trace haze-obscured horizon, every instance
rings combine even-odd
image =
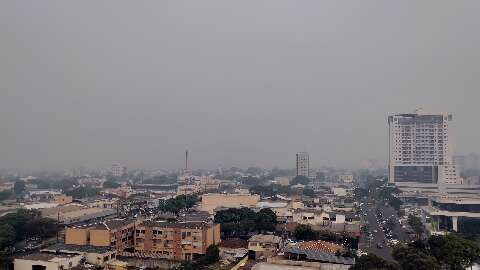
[[[478,122],[480,39],[480,1],[360,1],[356,2],[322,1],[175,1],[1,1],[0,6],[0,168],[54,169],[80,167],[104,167],[118,162],[132,168],[178,168],[183,166],[183,151],[190,149],[192,168],[265,166],[295,167],[295,152],[309,151],[312,166],[360,167],[362,159],[373,158],[386,165],[387,156],[387,114],[409,112],[418,107],[453,114],[452,132],[455,153],[480,152]]]

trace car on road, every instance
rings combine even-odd
[[[379,249],[382,249],[383,247],[384,246],[380,243],[377,243],[376,247]]]

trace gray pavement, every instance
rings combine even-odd
[[[394,261],[391,255],[392,251],[392,247],[387,246],[387,239],[384,232],[381,227],[377,220],[376,213],[376,209],[379,209],[381,212],[383,217],[389,217],[394,214],[393,220],[395,221],[395,225],[392,230],[393,234],[398,236],[398,240],[407,240],[408,238],[405,232],[402,228],[398,221],[398,217],[395,210],[393,208],[386,206],[372,206],[364,208],[367,214],[364,220],[365,223],[369,225],[369,231],[373,233],[373,238],[369,241],[366,234],[362,234],[360,241],[359,248],[363,251],[368,253],[372,253],[389,261]],[[376,244],[380,244],[384,247],[378,248]],[[375,233],[374,231],[378,231]]]

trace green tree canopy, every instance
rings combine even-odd
[[[275,213],[269,208],[264,208],[266,209],[261,209],[258,213],[256,217],[256,221],[255,225],[257,230],[262,231],[273,231],[275,230],[275,226],[277,223],[277,217]]]
[[[441,264],[446,265],[453,270],[462,270],[470,266],[477,260],[480,255],[480,249],[477,243],[473,241],[465,239],[456,235],[451,234],[444,236],[431,236],[428,240],[428,245],[431,253]]]
[[[79,199],[97,196],[99,193],[100,195],[100,190],[96,188],[79,186],[81,187],[73,188],[73,189],[66,192],[67,195],[71,196],[75,199]]]
[[[207,248],[205,256],[206,263],[210,264],[214,263],[218,261],[220,257],[219,254],[219,250],[218,246],[214,245],[211,245],[207,247]]]
[[[47,218],[42,218],[39,211],[33,210],[20,209],[14,213],[10,213],[0,217],[0,249],[4,249],[5,247],[10,246],[15,242],[26,238],[36,236],[44,238],[45,237],[49,237],[55,235],[58,229],[55,221]]]
[[[66,178],[68,179],[63,179],[52,183],[52,188],[60,189],[64,192],[66,192],[73,189],[75,187],[79,185],[78,180],[74,178]]]
[[[303,195],[306,196],[313,198],[317,196],[314,190],[310,188],[305,188],[303,191]]]
[[[420,218],[413,215],[409,215],[407,221],[410,226],[417,236],[419,238],[422,236],[425,230],[424,226]]]
[[[389,262],[373,254],[370,254],[366,255],[362,255],[356,262],[356,264],[351,267],[350,270],[400,270],[400,269],[399,265],[395,263]]]
[[[291,185],[298,185],[296,184],[307,185],[310,181],[311,180],[307,177],[302,175],[298,175],[291,181]]]
[[[164,175],[154,176],[155,177],[148,179],[146,179],[142,182],[145,184],[173,184],[177,183],[178,179],[176,174],[172,174],[168,175]]]
[[[300,241],[302,240],[307,241],[318,240],[319,238],[320,237],[318,232],[313,230],[310,225],[299,224],[295,229],[293,235],[295,238],[296,239]]]
[[[109,179],[103,183],[103,188],[117,188],[121,186],[116,180],[112,179]]]
[[[16,232],[14,228],[11,224],[1,224],[0,227],[0,249],[4,249],[6,247],[11,246],[15,243],[16,237]]]
[[[215,216],[215,222],[221,224],[221,231],[225,234],[229,236],[239,236],[246,235],[250,232],[259,231],[274,231],[277,223],[276,218],[276,214],[270,209],[263,209],[256,213],[252,209],[246,208],[230,208],[230,209],[218,211]]]
[[[12,198],[14,194],[9,190],[5,190],[0,192],[0,201],[2,201],[7,200]]]
[[[20,180],[19,180],[14,183],[14,190],[15,194],[20,195],[24,193],[26,189],[26,185],[24,181]]]
[[[401,245],[397,245],[392,252],[393,258],[399,262],[403,270],[441,270],[440,266],[436,259],[436,258],[425,252],[421,250],[412,247]]]
[[[164,212],[178,213],[183,209],[189,209],[193,207],[198,201],[198,197],[193,195],[180,195],[176,197],[166,200],[161,201],[159,205],[159,209]]]

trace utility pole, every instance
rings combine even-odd
[[[188,169],[188,157],[189,153],[188,148],[185,153],[185,173],[187,173]]]
[[[60,216],[60,212],[57,212],[57,229],[56,238],[56,242],[59,243],[59,226]]]

